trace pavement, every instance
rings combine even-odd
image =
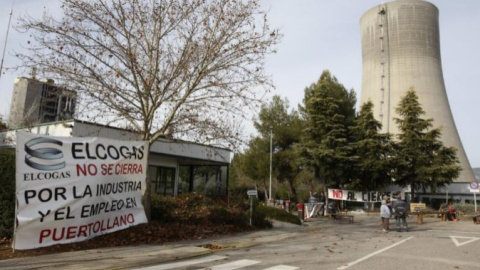
[[[205,239],[200,239],[176,242],[168,244],[114,247],[75,251],[31,257],[14,258],[0,261],[0,269],[4,270],[11,269],[83,269],[131,269],[200,256],[214,253],[219,250],[235,249],[249,247],[260,244],[284,239],[295,236],[305,230],[311,229],[311,226],[303,225],[297,225],[274,221],[274,227],[270,229]]]
[[[342,226],[326,217],[320,217],[306,221],[301,225],[297,225],[274,221],[272,229],[237,234],[213,238],[184,241],[160,245],[148,245],[105,248],[68,252],[32,257],[17,258],[0,261],[0,269],[50,269],[54,268],[63,269],[132,269],[181,260],[214,253],[219,250],[224,251],[230,249],[246,248],[261,244],[283,240],[294,237],[301,233],[312,231],[326,230],[330,231]],[[356,214],[354,223],[340,222],[346,226],[371,226],[377,224],[380,231],[378,215]],[[432,225],[441,226],[443,222],[438,222],[438,218],[431,221],[424,219],[425,224],[429,229]],[[458,222],[469,226],[476,226],[470,220]],[[409,222],[414,223],[414,219],[410,218]]]

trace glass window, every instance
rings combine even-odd
[[[149,166],[148,173],[151,185],[152,194],[153,193],[161,195],[174,195],[175,179],[175,168],[163,167],[153,166]]]
[[[195,166],[181,166],[179,176],[179,188],[178,192],[179,194],[188,192],[192,192],[214,197],[217,196],[227,196],[227,176],[228,166]]]
[[[187,193],[191,192],[190,186],[191,186],[190,181],[193,168],[193,166],[180,166],[179,171],[179,179],[178,194]]]

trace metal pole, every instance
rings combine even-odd
[[[253,205],[253,200],[252,196],[249,196],[250,200],[250,226],[252,226],[252,221]]]
[[[9,14],[9,18],[8,22],[6,35],[5,40],[5,42],[3,50],[2,56],[0,64],[0,78],[1,78],[3,70],[3,65],[4,61],[5,53],[6,50],[8,37],[10,28],[11,20],[13,12],[13,8],[14,7],[12,7]],[[13,2],[12,5],[13,6]]]
[[[477,205],[476,196],[476,192],[472,192],[474,193],[474,201],[475,209],[475,213],[477,213]]]
[[[272,200],[272,150],[273,132],[273,128],[274,127],[270,126],[270,163],[269,184],[269,200]]]

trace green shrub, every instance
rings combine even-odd
[[[471,214],[475,213],[475,205],[473,204],[464,204],[456,203],[451,206],[457,211],[467,214]]]
[[[15,213],[15,152],[11,149],[0,149],[0,218],[0,237],[5,237],[10,238],[13,236]]]
[[[234,225],[247,226],[248,222],[247,216],[244,211],[240,208],[226,208],[221,206],[217,206],[212,208],[208,217],[208,221],[214,224],[225,224]]]
[[[273,224],[268,220],[266,215],[264,211],[257,211],[258,207],[258,205],[253,212],[252,215],[252,226],[259,228],[272,228],[273,226]]]
[[[194,194],[182,194],[177,197],[153,195],[152,198],[152,220],[154,220],[163,223],[174,222],[191,223],[195,223],[205,219],[209,215],[210,207],[214,205],[212,200],[202,195]]]
[[[152,220],[161,223],[165,223],[176,222],[184,224],[202,224],[206,225],[223,224],[234,225],[242,227],[247,226],[249,221],[245,211],[241,208],[230,208],[221,199],[212,199],[212,198],[197,194],[182,194],[175,197],[152,196],[152,212],[151,216]]]
[[[255,209],[255,213],[256,212],[262,213],[265,217],[276,220],[284,222],[289,222],[289,223],[301,225],[301,220],[296,215],[292,215],[292,214],[284,210],[272,207],[270,207],[262,205],[258,205]]]
[[[151,219],[158,222],[163,224],[173,222],[178,222],[181,220],[177,216],[172,214],[178,207],[178,202],[172,197],[165,197],[157,195],[152,195],[151,202]]]

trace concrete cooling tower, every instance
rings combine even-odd
[[[445,146],[452,146],[458,149],[457,153],[462,171],[459,177],[455,182],[469,182],[475,179],[471,168],[458,134],[450,108],[443,79],[440,49],[439,24],[438,25],[439,12],[436,6],[426,1],[414,0],[400,0],[381,4],[370,9],[361,18],[360,23],[361,27],[363,70],[361,102],[373,101],[374,107],[374,115],[383,124],[383,132],[398,133],[398,129],[393,119],[398,117],[396,110],[400,101],[409,89],[413,87],[419,97],[419,101],[426,114],[422,117],[434,119],[433,128],[442,127],[442,140]]]

